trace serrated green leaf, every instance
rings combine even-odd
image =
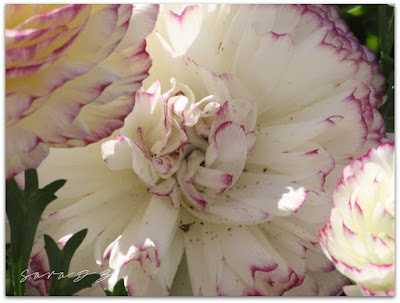
[[[59,281],[54,288],[53,287],[51,294],[49,291],[49,296],[71,296],[75,294],[81,290],[92,286],[92,284],[96,282],[100,277],[100,275],[98,274],[88,274],[81,280],[74,282],[74,280],[78,277],[70,278],[64,278],[58,279],[57,277],[53,278],[52,276],[52,285],[54,280]]]
[[[55,241],[49,235],[44,235],[45,245],[45,249],[48,256],[51,272],[53,273],[49,293],[50,296],[70,296],[85,288],[89,287],[100,278],[100,274],[88,273],[80,276],[68,277],[68,274],[70,263],[74,254],[84,239],[87,233],[87,228],[76,233],[68,240],[63,249],[60,249]]]
[[[126,289],[124,284],[124,280],[121,278],[115,285],[113,291],[107,290],[105,290],[106,296],[127,296],[129,295]]]
[[[65,245],[63,249],[63,270],[68,270],[73,255],[79,246],[80,246],[87,234],[88,229],[83,229],[70,238],[68,242]]]
[[[66,180],[57,180],[42,189],[38,189],[38,177],[35,169],[30,169],[25,171],[25,189],[21,190],[16,183],[15,178],[6,182],[6,211],[10,226],[11,242],[11,249],[12,269],[11,273],[14,286],[15,296],[24,296],[25,282],[20,282],[22,272],[27,268],[36,230],[44,210],[50,202],[56,199],[55,192],[65,184]]]

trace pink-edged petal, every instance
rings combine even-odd
[[[249,157],[254,150],[255,150],[256,144],[256,132],[254,131],[253,131],[246,133],[247,153]]]
[[[6,50],[6,64],[7,68],[15,66],[24,66],[24,64],[30,64],[28,65],[38,64],[42,62],[47,62],[57,57],[71,45],[75,40],[79,34],[80,30],[82,29],[82,25],[71,28],[68,28],[47,38],[37,42],[37,43],[30,46],[26,46],[14,48],[10,48]]]
[[[166,107],[161,97],[161,88],[160,84],[157,80],[146,92],[140,91],[136,91],[135,102],[135,106],[131,114],[127,118],[124,126],[121,132],[128,136],[135,138],[137,137],[136,130],[140,127],[143,131],[143,135],[146,140],[147,144],[152,151],[158,153],[165,145],[168,139],[168,130],[171,126],[166,124],[169,122],[169,114],[166,110]]]
[[[163,260],[155,278],[150,283],[145,296],[165,296],[169,295],[172,287],[172,285],[176,278],[176,274],[178,267],[180,261],[184,252],[184,243],[182,233],[177,232],[172,242],[169,247],[168,251]]]
[[[308,275],[306,275],[304,281],[300,284],[302,285],[293,288],[289,290],[285,293],[285,296],[304,296],[305,292],[311,296],[317,296],[319,293],[319,284]]]
[[[30,72],[32,70],[35,74],[25,80],[23,85],[18,81],[13,81],[12,79],[8,79],[7,84],[7,90],[22,96],[34,96],[36,100],[41,96],[43,100],[47,94],[52,92],[56,89],[68,82],[86,73],[90,70],[91,66],[90,64],[81,61],[75,62],[68,61],[65,57],[60,57],[58,60],[54,59],[49,62],[29,67],[29,66],[19,68],[22,72],[26,71]],[[26,114],[38,109],[37,103],[41,103],[36,101],[32,110],[26,112]],[[30,76],[30,74],[17,75],[18,77],[23,76]],[[18,72],[18,68],[14,69]]]
[[[210,129],[211,135],[210,137],[213,138],[215,132],[222,124],[226,122],[231,121],[243,127],[246,134],[252,132],[255,126],[257,118],[257,111],[255,102],[251,99],[233,99],[226,102],[220,107],[212,124]],[[232,81],[230,78],[226,78],[228,83]]]
[[[363,296],[363,294],[359,286],[357,285],[348,285],[343,287],[343,290],[346,295],[347,296],[356,297],[360,296]]]
[[[94,62],[98,62],[108,56],[116,47],[125,35],[127,28],[124,24],[130,16],[123,13],[123,11],[127,9],[131,9],[131,5],[114,5],[112,4],[105,6],[92,7],[93,11],[85,27],[85,29],[79,36],[74,44],[70,47],[66,53],[82,60],[89,59],[89,53],[94,61]]]
[[[19,122],[22,126],[27,126],[40,137],[46,138],[46,141],[61,142],[65,141],[62,135],[62,131],[68,127],[79,114],[83,106],[95,100],[102,93],[105,88],[119,77],[111,71],[107,70],[102,70],[102,77],[93,78],[85,78],[86,82],[81,82],[63,86],[62,90],[46,97],[45,102],[40,108],[28,115]],[[41,121],[46,121],[53,126],[44,128]],[[67,93],[68,89],[72,90]]]
[[[38,143],[33,149],[26,153],[15,153],[6,155],[6,179],[8,180],[27,169],[32,168],[37,168],[44,159],[45,159],[49,152],[49,145],[42,143]]]
[[[129,21],[129,26],[127,31],[124,37],[116,49],[116,51],[120,50],[144,40],[149,33],[153,30],[157,17],[159,10],[159,4],[133,4],[132,14]]]
[[[185,179],[185,177],[187,170],[187,166],[186,161],[182,161],[176,177],[184,198],[192,205],[188,207],[194,208],[192,207],[195,206],[201,210],[205,210],[208,204],[213,201],[206,198],[204,194],[200,193],[190,181],[190,180]]]
[[[158,184],[155,186],[150,188],[149,191],[150,192],[155,195],[160,196],[168,196],[171,202],[174,207],[178,207],[179,205],[180,191],[174,178],[169,178],[163,182]]]
[[[55,58],[47,62],[44,62],[36,64],[19,67],[12,67],[7,69],[6,72],[6,78],[9,79],[25,77],[31,76],[39,71],[44,70],[55,62],[56,62],[58,58]]]
[[[316,178],[317,174],[323,177],[329,174],[335,168],[335,162],[331,155],[325,151],[322,147],[314,143],[305,143],[302,147],[291,151],[275,152],[268,153],[269,158],[262,154],[260,150],[256,146],[254,154],[249,158],[248,163],[255,164],[259,167],[263,167],[269,170],[275,171],[285,175],[289,175],[295,176],[300,179],[309,177],[309,181],[306,184],[318,189],[324,192],[324,181],[320,178]]]
[[[84,11],[90,9],[90,6],[88,9],[88,5],[76,4],[73,4],[58,8],[42,14],[35,15],[28,19],[24,22],[17,26],[17,30],[22,30],[32,28],[46,28],[57,25],[61,25],[66,24],[72,21]]]
[[[330,222],[320,232],[321,246],[325,253],[333,262],[338,270],[346,276],[361,283],[373,283],[377,281],[377,279],[384,279],[385,281],[393,275],[393,264],[384,264],[380,265],[371,263],[365,263],[368,257],[368,253],[364,244],[361,240],[357,238],[356,234],[342,223],[342,228],[337,226],[341,222],[334,217],[338,217],[336,213],[332,211]],[[348,255],[348,252],[353,251],[356,247],[358,256],[353,253]],[[334,243],[340,243],[340,246],[339,246]],[[338,233],[342,230],[342,234]],[[355,264],[356,266],[349,264]]]
[[[390,260],[392,257],[392,252],[394,248],[395,243],[394,242],[394,238],[390,237],[391,236],[386,236],[386,238],[384,234],[379,234],[379,236],[375,236],[370,232],[369,231],[366,235],[366,240],[365,238],[366,245],[368,250],[375,253],[377,258],[380,262],[384,263],[386,260]]]
[[[8,141],[6,147],[6,155],[21,154],[26,154],[34,150],[41,141],[35,134],[28,130],[17,126],[12,126],[7,131],[7,136],[8,136],[14,139]]]
[[[160,151],[160,155],[164,155],[173,152],[175,152],[184,145],[188,142],[187,137],[185,133],[182,129],[180,125],[174,120],[171,121],[171,126],[168,131],[167,136],[168,141],[166,143],[162,150]]]
[[[257,228],[241,226],[229,226],[195,221],[184,235],[191,282],[194,295],[228,295],[232,296],[245,295],[280,295],[295,285],[299,280],[297,274],[293,271],[265,237]],[[192,217],[186,217],[184,222],[191,223]]]
[[[286,188],[290,191],[287,193],[283,194],[281,199],[279,200],[278,205],[278,209],[283,211],[286,212],[291,212],[295,213],[300,209],[304,202],[307,196],[308,192],[303,188],[299,188],[295,189],[292,187],[288,187]]]
[[[204,66],[207,68],[209,67],[218,66],[218,63],[215,52],[207,41],[210,39],[208,31],[203,19],[202,8],[200,5],[192,5],[190,6],[186,6],[182,12],[178,13],[171,11],[169,13],[169,20],[166,30],[168,34],[168,37],[172,43],[178,55],[184,54],[190,57],[206,56],[210,61]],[[195,38],[198,41],[203,41],[206,43],[200,43],[201,46],[194,49],[190,47]]]
[[[394,216],[393,207],[394,171],[393,167],[394,159],[394,143],[385,143],[377,149],[370,149],[368,153],[357,159],[352,160],[351,164],[344,168],[340,182],[336,185],[333,196],[335,207],[331,212],[329,220],[319,234],[322,249],[326,255],[335,265],[340,272],[366,289],[361,291],[365,295],[381,294],[394,288]],[[348,293],[353,293],[355,289],[349,289]]]
[[[359,285],[363,295],[366,296],[395,296],[395,290],[386,290],[388,291],[382,290],[372,291],[367,288],[362,286],[363,285]],[[346,294],[347,296],[347,293]]]
[[[153,195],[141,221],[132,220],[120,237],[109,246],[104,253],[105,259],[109,260],[110,267],[117,269],[123,267],[132,261],[139,261],[142,269],[148,276],[153,277],[161,263],[173,238],[174,230],[176,227],[176,220],[180,211],[172,206],[168,198]],[[162,231],[158,227],[159,222],[164,222]]]
[[[160,177],[165,178],[165,179],[170,177],[179,169],[179,165],[181,160],[181,156],[176,154],[169,154],[159,157],[153,156],[152,159],[154,167],[157,172],[160,176]]]
[[[142,82],[148,75],[148,71],[151,65],[151,61],[147,52],[146,51],[146,42],[143,41],[118,52],[115,51],[100,64],[106,67],[118,74],[121,77],[115,81],[109,86],[106,89],[100,97],[95,102],[99,104],[105,104],[123,95],[131,95],[140,87]]]
[[[87,24],[83,25],[87,17],[84,10],[80,13],[73,10],[85,6],[73,5],[33,17],[29,22],[36,24],[38,22],[43,26],[61,13],[63,17],[53,24],[57,29],[57,22],[71,22],[71,28],[40,41],[36,43],[29,58],[32,68],[20,67],[31,70],[24,78],[25,87],[21,87],[18,81],[14,81],[8,77],[7,90],[19,100],[19,104],[13,111],[8,122],[10,126],[19,123],[21,127],[28,127],[44,141],[58,147],[86,145],[108,136],[116,129],[121,127],[125,118],[132,108],[134,103],[133,93],[147,75],[150,61],[143,42],[133,45],[127,45],[128,49],[110,54],[125,35],[132,12],[132,5],[123,5],[95,6]],[[56,122],[53,126],[44,128],[39,121]],[[46,62],[32,61],[36,54],[42,56]],[[56,43],[61,47],[54,49],[47,42]],[[124,63],[129,63],[129,68],[123,67]],[[74,40],[67,38],[71,34]],[[107,60],[97,64],[108,56]],[[13,60],[10,52],[9,60]],[[100,21],[103,26],[97,26]],[[108,42],[103,44],[104,38]],[[90,108],[85,107],[92,103]],[[45,47],[45,52],[40,51]],[[22,58],[19,54],[18,61]],[[87,11],[91,8],[86,6]]]
[[[80,146],[95,142],[101,139],[109,136],[117,129],[121,128],[124,124],[124,120],[127,114],[131,111],[134,104],[134,98],[131,96],[122,96],[109,103],[102,105],[91,104],[82,108],[78,115],[69,127],[64,131],[63,135],[66,141],[61,143],[54,143],[54,146],[61,147]]]
[[[194,150],[190,155],[187,162],[186,171],[183,180],[189,182],[189,183],[193,183],[194,178],[196,177],[195,175],[199,168],[201,164],[205,159],[204,155],[201,151],[197,150]]]
[[[120,136],[116,138],[118,139],[108,141],[103,143],[101,147],[102,156],[105,162],[110,169],[115,170],[129,169],[131,166],[132,152],[129,146],[125,141],[129,139],[122,137],[124,136]]]
[[[395,227],[395,222],[394,217],[391,213],[386,210],[386,206],[382,203],[378,203],[375,208],[375,209],[373,213],[372,221],[375,227],[376,228],[372,231],[378,234],[382,232],[386,232],[389,231],[389,233],[393,236],[394,236],[390,231],[394,231]]]
[[[29,108],[32,103],[36,98],[33,96],[25,95],[13,94],[12,94],[7,96],[6,103],[7,110],[6,113],[6,127],[8,127],[12,126],[18,121],[17,119],[21,116],[23,112]]]
[[[353,151],[358,148],[365,142],[366,128],[364,121],[360,115],[361,113],[360,102],[351,95],[349,96],[349,92],[345,91],[337,97],[329,97],[324,101],[291,114],[287,115],[284,120],[285,124],[279,123],[279,125],[262,128],[257,133],[258,137],[257,141],[261,144],[272,145],[268,150],[281,151],[287,151],[308,141],[315,141],[326,149],[331,154],[337,156],[347,153],[351,154],[351,151],[343,150],[338,152],[338,147],[326,139],[331,137],[338,138],[335,133],[342,133],[343,130],[353,128],[352,136],[353,144],[348,144]],[[321,115],[317,119],[311,118],[314,111],[319,111]],[[355,115],[356,119],[350,119],[348,114],[351,112]],[[337,98],[344,98],[339,103],[344,105],[338,106]],[[265,117],[260,121],[267,121]]]
[[[134,296],[155,296],[168,295],[169,291],[170,291],[175,274],[184,250],[182,235],[178,232],[172,241],[163,261],[157,271],[157,273],[153,279],[144,274],[142,270],[136,266],[140,262],[131,262],[127,264],[119,270],[115,270],[112,275],[106,282],[107,286],[103,288],[113,289],[119,279],[123,278],[129,295]]]
[[[205,167],[214,168],[225,172],[232,175],[232,185],[238,179],[246,161],[247,155],[247,148],[245,134],[243,128],[233,122],[226,122],[217,128],[212,141],[207,149],[205,156]]]
[[[291,178],[282,176],[266,174],[256,174],[247,172],[243,172],[238,180],[232,188],[225,192],[227,196],[222,199],[229,199],[236,202],[237,206],[248,207],[248,205],[257,208],[266,213],[283,216],[287,216],[298,211],[306,199],[309,190],[299,184],[295,184]]]
[[[102,144],[102,152],[103,158],[108,167],[115,170],[125,169],[129,168],[129,164],[138,176],[147,184],[153,187],[158,180],[158,177],[155,171],[151,160],[144,149],[136,142],[131,139],[121,135],[118,135],[117,139],[108,141]],[[128,161],[130,157],[132,161]]]
[[[15,46],[21,44],[29,43],[37,40],[45,36],[49,35],[53,35],[64,30],[68,27],[64,25],[59,25],[57,26],[53,26],[43,29],[29,29],[18,31],[19,30],[7,29],[5,31],[5,41],[7,46]]]
[[[232,183],[232,176],[222,171],[215,169],[211,169],[203,167],[200,166],[197,171],[196,175],[194,179],[194,182],[205,187],[217,189],[224,190],[229,187]]]
[[[262,100],[262,97],[268,94],[281,80],[282,74],[278,75],[270,71],[279,69],[286,70],[294,51],[293,46],[293,41],[290,35],[284,34],[281,35],[270,32],[258,36],[254,27],[246,30],[241,28],[239,33],[232,28],[230,34],[227,38],[237,38],[237,36],[242,35],[243,43],[236,51],[236,55],[239,57],[237,63],[234,67],[234,71],[238,74],[247,87],[257,92],[256,100]],[[234,51],[231,47],[230,41],[223,42],[223,52],[220,52],[220,56],[223,58],[225,66],[228,67],[227,59],[224,52]],[[262,110],[269,105],[258,102]],[[247,56],[250,60],[243,61]],[[268,57],[265,56],[268,51]],[[244,47],[245,44],[249,47]]]

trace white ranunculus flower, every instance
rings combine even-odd
[[[385,131],[384,123],[376,108],[383,102],[381,93],[384,81],[372,52],[360,45],[341,19],[335,6],[273,5],[198,5],[180,6],[162,5],[155,30],[148,38],[148,50],[153,60],[150,76],[145,82],[146,91],[137,91],[137,104],[121,130],[106,140],[86,147],[71,150],[53,149],[39,170],[39,181],[44,184],[59,178],[67,178],[67,185],[57,193],[58,199],[50,205],[39,229],[39,235],[44,232],[63,243],[67,237],[85,227],[89,228],[88,235],[72,262],[71,271],[86,269],[99,272],[110,268],[113,275],[108,279],[82,294],[102,293],[100,286],[111,288],[122,276],[131,295],[168,295],[182,254],[185,250],[193,295],[337,295],[346,281],[325,256],[319,245],[318,230],[328,220],[334,186],[338,181],[343,167],[370,148],[380,144]],[[34,248],[32,267],[44,270],[46,266],[40,243]]]
[[[326,255],[335,265],[342,274],[355,281],[356,285],[344,286],[345,293],[350,296],[394,296],[395,270],[395,202],[394,198],[395,186],[395,151],[393,142],[386,142],[376,149],[372,149],[360,158],[352,161],[344,170],[341,180],[337,185],[334,192],[334,207],[331,212],[328,223],[320,231],[320,243]]]
[[[116,129],[122,127],[124,119],[131,111],[134,104],[134,93],[141,85],[143,80],[148,76],[151,60],[145,49],[146,45],[145,37],[153,30],[158,11],[158,5],[133,5],[119,4],[97,5],[75,4],[6,4],[5,9],[5,81],[6,153],[6,176],[7,180],[29,168],[36,168],[47,155],[50,147],[64,147],[83,146],[109,136]]]

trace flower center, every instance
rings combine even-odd
[[[254,128],[256,114],[255,103],[251,100],[223,100],[218,96],[210,95],[196,102],[194,94],[190,88],[177,82],[174,95],[169,99],[173,104],[174,116],[181,125],[186,134],[188,139],[183,149],[183,157],[176,175],[180,190],[183,195],[183,203],[191,209],[207,211],[207,206],[213,204],[217,199],[219,194],[223,192],[234,184],[242,172],[248,155],[254,150],[256,139]]]
[[[178,206],[180,201],[190,210],[203,212],[218,199],[218,195],[233,185],[239,177],[244,167],[247,157],[255,149],[256,137],[254,129],[256,117],[255,103],[251,100],[241,99],[224,100],[219,96],[211,94],[196,102],[195,94],[188,86],[171,79],[172,88],[162,96],[159,82],[154,83],[147,92],[137,91],[135,108],[125,122],[125,126],[121,130],[121,135],[115,140],[107,141],[102,147],[103,157],[110,169],[121,169],[122,162],[132,162],[132,168],[152,194],[163,196],[168,196],[174,206]]]

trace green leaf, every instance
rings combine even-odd
[[[359,18],[363,17],[373,11],[374,11],[374,5],[361,5],[355,4],[357,5],[339,5],[340,7],[340,13],[343,19],[349,19],[356,18],[361,19]]]
[[[393,46],[394,40],[394,9],[386,5],[379,5],[378,9],[379,23],[379,36],[382,56],[389,56],[391,52]],[[390,18],[387,18],[388,7],[392,12]]]
[[[114,287],[113,291],[107,290],[105,290],[106,295],[109,296],[127,296],[129,295],[124,285],[124,280],[121,278],[116,284]]]
[[[186,254],[185,252],[182,257],[181,261],[179,265],[173,282],[171,287],[170,296],[193,296],[188,268]]]
[[[379,30],[379,36],[380,42],[379,40],[381,47],[384,43],[384,41],[383,41],[386,35],[387,31],[386,11],[386,6],[384,5],[380,5],[378,8],[378,12]]]
[[[22,272],[27,268],[36,230],[44,210],[50,202],[56,199],[55,192],[61,188],[65,184],[66,180],[58,180],[53,182],[42,189],[38,189],[38,177],[35,169],[30,169],[25,171],[25,190],[20,190],[14,178],[6,182],[6,211],[10,226],[11,240],[11,249],[12,269],[11,274],[16,297],[24,295],[25,283],[20,282]]]
[[[386,37],[384,45],[385,53],[385,54],[390,55],[391,51],[393,47],[394,41],[394,11],[393,9],[392,15],[389,22]]]
[[[6,296],[13,296],[14,294],[14,290],[13,286],[11,273],[12,269],[11,253],[11,247],[10,243],[7,243],[6,246]]]
[[[394,73],[393,70],[387,78],[387,87],[385,91],[385,95],[387,96],[387,99],[384,105],[379,108],[379,112],[380,112],[385,122],[386,128],[386,132],[393,133],[394,133],[395,129],[394,114]]]
[[[374,34],[369,31],[367,31],[366,34],[366,46],[370,48],[374,53],[378,53],[379,49],[379,38],[378,36]]]
[[[70,278],[68,275],[69,268],[72,257],[77,249],[83,241],[87,233],[87,229],[84,229],[73,235],[68,241],[62,250],[58,247],[57,243],[48,235],[44,235],[46,254],[47,252],[49,263],[52,275],[51,284],[49,292],[49,296],[70,296],[83,289],[89,287],[100,278],[100,275],[95,273],[82,272],[76,276]]]
[[[394,37],[394,8],[388,5],[378,5],[379,38],[380,48],[380,56],[379,61],[383,72],[386,77],[386,87],[384,93],[387,97],[385,104],[379,108],[379,110],[385,122],[386,128],[386,132],[394,133],[394,60],[392,56],[393,55]]]
[[[342,14],[354,17],[358,16],[362,16],[365,12],[364,7],[363,5],[348,5],[350,6],[346,7],[342,10]]]

